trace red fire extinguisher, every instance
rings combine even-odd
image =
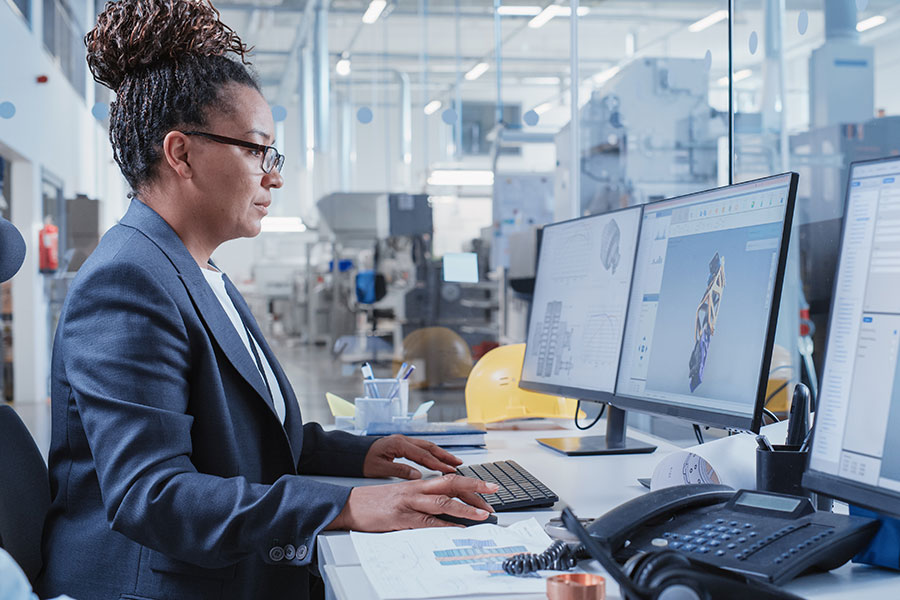
[[[52,273],[56,272],[59,266],[58,251],[58,227],[52,224],[48,219],[39,233],[39,269],[41,273]]]

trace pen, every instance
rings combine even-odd
[[[392,399],[399,393],[400,389],[400,381],[407,380],[415,369],[415,365],[408,365],[407,369],[407,363],[403,363],[400,370],[398,373],[396,382],[393,384],[388,397]],[[400,373],[406,368],[406,372],[401,377]]]
[[[364,388],[367,396],[374,398],[378,398],[377,386],[371,384],[369,380],[375,379],[371,365],[367,362],[361,366],[361,370],[364,380]]]
[[[774,451],[774,449],[769,441],[765,435],[761,434],[756,436],[756,440],[760,449],[764,451]]]

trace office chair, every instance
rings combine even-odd
[[[0,407],[0,544],[18,563],[33,584],[42,567],[41,544],[44,521],[50,505],[50,494],[48,469],[30,433],[12,407],[4,405]]]

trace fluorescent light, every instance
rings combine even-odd
[[[434,170],[429,176],[427,182],[429,185],[442,186],[488,186],[493,185],[494,177],[492,171],[486,170]]]
[[[886,17],[881,15],[877,15],[861,21],[857,23],[856,28],[858,32],[862,32],[874,28],[883,24],[887,21]]]
[[[597,87],[601,86],[604,84],[620,72],[620,67],[616,66],[612,67],[594,75],[590,78]]]
[[[529,21],[528,26],[535,29],[541,27],[554,18],[558,16],[563,17],[567,17],[571,16],[571,7],[557,5],[551,4]],[[579,7],[577,11],[577,16],[584,16],[590,13],[590,7]]]
[[[386,0],[371,0],[369,5],[362,18],[362,21],[366,24],[372,24],[376,22],[386,6]]]
[[[723,9],[716,11],[705,17],[695,22],[688,27],[689,31],[694,33],[702,31],[713,25],[722,21],[728,18],[728,11]]]
[[[514,6],[510,5],[508,6],[500,6],[496,12],[502,16],[534,16],[540,13],[542,9],[538,6]]]
[[[341,58],[336,64],[335,70],[338,75],[344,77],[348,76],[351,72],[351,64],[349,58]]]
[[[469,71],[465,75],[465,79],[469,81],[473,81],[477,79],[487,71],[491,66],[486,62],[481,62],[476,65]]]
[[[524,85],[558,85],[560,82],[560,78],[555,76],[536,76],[534,77],[524,77],[520,79],[520,83]]]
[[[292,233],[305,232],[307,228],[300,217],[282,217],[266,216],[261,221],[261,232]]]
[[[546,102],[537,106],[533,109],[536,114],[541,115],[550,110],[553,106],[551,102]]]
[[[441,108],[442,104],[440,100],[431,100],[424,108],[424,113],[427,115],[431,115]]]
[[[734,81],[737,82],[744,80],[750,77],[753,73],[752,69],[744,69],[734,73]],[[717,80],[718,85],[723,86],[727,86],[729,82],[728,76],[725,76]]]

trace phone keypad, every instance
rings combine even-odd
[[[684,533],[674,532],[663,532],[662,537],[668,541],[668,548],[696,554],[712,554],[721,558],[728,556],[739,561],[744,561],[763,548],[789,534],[802,529],[802,525],[788,525],[767,535],[756,530],[752,523],[733,520],[728,521],[721,518]],[[773,559],[777,565],[799,554],[807,548],[823,542],[826,538],[835,533],[834,528],[820,532],[789,547]]]

